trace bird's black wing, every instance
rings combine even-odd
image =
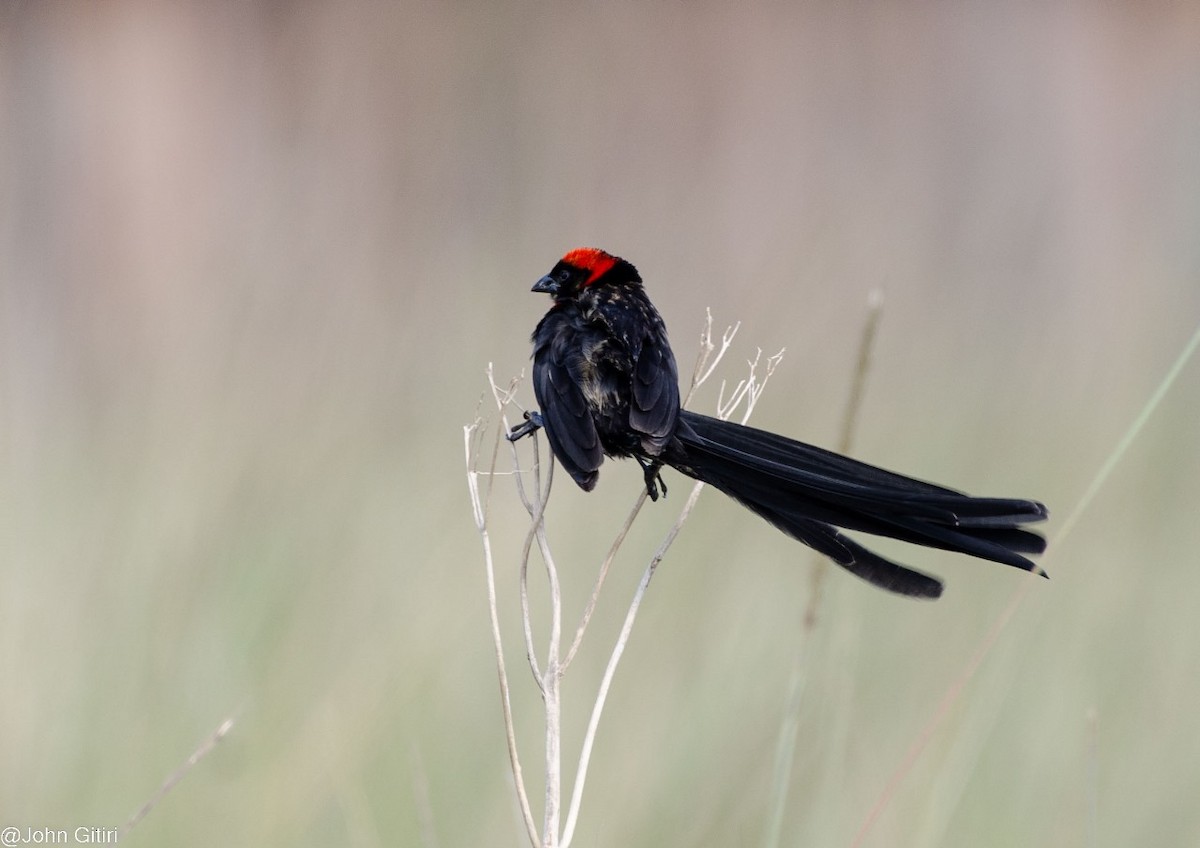
[[[632,399],[630,411],[630,424],[636,430],[646,435],[651,443],[658,448],[655,453],[659,452],[674,432],[678,416],[680,403],[676,364],[670,348],[652,339],[642,346],[632,377]]]
[[[624,292],[620,297],[602,305],[597,310],[597,315],[606,326],[612,338],[620,343],[631,361],[629,403],[629,426],[642,436],[642,445],[648,454],[658,456],[674,433],[680,409],[680,396],[676,363],[661,318],[641,292]]]
[[[599,467],[603,460],[603,448],[581,387],[581,357],[578,349],[569,344],[569,333],[557,332],[556,323],[567,318],[552,312],[539,325],[534,335],[533,388],[542,412],[544,429],[555,457],[581,488],[590,491],[597,483]]]

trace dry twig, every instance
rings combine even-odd
[[[595,735],[615,670],[623,653],[643,597],[657,567],[689,515],[704,484],[696,483],[674,525],[651,557],[629,607],[594,700],[581,749],[565,823],[560,830],[561,794],[561,713],[560,686],[562,677],[580,646],[596,608],[607,573],[647,497],[642,490],[602,562],[590,596],[565,655],[561,654],[562,608],[558,571],[546,537],[544,514],[554,470],[552,461],[542,487],[540,441],[533,435],[532,489],[527,491],[517,446],[511,445],[513,474],[519,497],[531,520],[519,565],[522,623],[529,665],[543,700],[545,719],[545,803],[540,835],[528,798],[517,745],[495,592],[495,568],[487,519],[501,436],[510,430],[506,410],[512,402],[517,380],[504,389],[497,386],[489,363],[488,380],[500,420],[487,471],[478,470],[485,426],[480,418],[464,429],[468,485],[476,526],[482,540],[493,637],[509,753],[520,806],[531,844],[540,848],[567,848],[572,840],[579,813]],[[762,360],[761,351],[750,364],[749,376],[738,383],[726,401],[723,385],[718,415],[726,419],[740,409],[745,423],[783,353]],[[535,541],[545,567],[550,607],[550,629],[544,653],[539,661],[528,595],[528,561]],[[709,313],[686,402],[714,372],[735,337],[737,326],[726,328],[719,345],[712,340],[712,319]],[[488,476],[487,488],[481,492],[479,476]]]

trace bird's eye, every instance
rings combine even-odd
[[[564,268],[559,271],[558,276],[559,280],[564,283],[568,281],[570,277],[570,269]]]

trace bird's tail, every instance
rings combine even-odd
[[[936,598],[942,593],[940,580],[881,557],[839,532],[838,527],[966,554],[1044,575],[1042,570],[1022,554],[1039,554],[1046,548],[1043,537],[1020,526],[1048,517],[1043,504],[1029,500],[975,497],[907,477],[768,432],[682,410],[677,440],[660,459],[691,477],[714,486],[794,538],[824,554],[854,574],[886,590],[915,597]]]

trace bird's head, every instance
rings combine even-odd
[[[633,265],[622,259],[597,248],[576,248],[564,255],[549,273],[538,280],[532,288],[532,292],[552,294],[558,300],[574,298],[589,287],[598,285],[641,284],[641,278]]]

